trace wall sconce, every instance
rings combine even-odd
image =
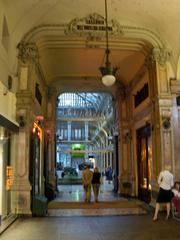
[[[168,117],[166,117],[162,119],[162,125],[165,130],[167,130],[171,127],[170,118]]]
[[[25,125],[25,121],[24,116],[19,116],[18,123],[19,121],[19,126],[22,127],[26,126]]]
[[[132,139],[132,137],[131,130],[128,130],[125,134],[125,140],[128,141]]]

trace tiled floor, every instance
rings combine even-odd
[[[180,240],[179,222],[172,219],[165,221],[164,219],[165,215],[161,215],[160,218],[157,222],[152,222],[152,214],[149,215],[124,216],[120,216],[86,217],[56,217],[34,218],[22,218],[18,220],[3,233],[0,237],[1,240],[71,240],[139,240]]]
[[[4,232],[0,237],[1,240],[11,240],[9,239],[18,240],[93,240],[139,240],[180,240],[180,235],[179,226],[180,222],[173,219],[165,220],[165,216],[161,213],[157,222],[152,222],[152,212],[145,215],[113,216],[83,216],[79,217],[75,216],[65,217],[47,217],[41,218],[21,217]],[[60,193],[58,197],[58,201],[78,201],[83,200],[83,191],[82,186],[74,187],[76,186],[64,186],[59,188]],[[112,186],[106,183],[101,188],[100,199],[103,201],[110,201],[120,199],[117,195],[112,194]]]
[[[117,201],[123,201],[128,202],[127,198],[120,197],[120,195],[116,193],[114,193],[113,188],[113,184],[108,182],[104,180],[103,184],[100,186],[99,203],[94,203],[94,199],[93,190],[91,196],[91,202],[94,204],[89,206],[91,206],[90,208],[88,205],[86,209],[83,204],[83,209],[79,208],[78,209],[66,208],[65,210],[61,204],[58,209],[51,206],[55,203],[56,207],[57,206],[57,202],[83,202],[84,204],[84,195],[83,186],[81,185],[59,185],[58,188],[59,192],[57,197],[54,201],[49,204],[48,215],[49,216],[84,216],[101,216],[110,215],[108,216],[116,215],[139,214],[143,214],[147,212],[137,205],[136,207],[132,208],[128,207],[128,203],[125,208],[118,207],[114,207],[114,202]],[[112,205],[110,206],[105,208],[101,207],[103,201],[104,202],[109,202],[107,203]]]
[[[74,201],[72,202],[84,201],[84,193],[82,185],[59,185],[58,188],[59,193],[56,199],[58,201],[64,202],[65,201]],[[100,187],[99,201],[113,201],[120,200],[121,198],[118,194],[114,194],[113,189],[113,185],[111,182],[110,184],[106,181],[104,180],[103,184]],[[92,201],[94,201],[93,192],[92,190]]]

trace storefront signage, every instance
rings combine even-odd
[[[7,191],[10,190],[10,189],[13,184],[13,170],[12,166],[7,166],[6,169],[6,189]]]
[[[102,36],[102,33],[106,34],[105,33],[106,29],[106,25],[105,18],[100,15],[96,13],[93,13],[84,18],[76,18],[71,21],[68,25],[66,31],[65,29],[65,34],[72,34],[85,35],[89,36],[92,35],[98,37]],[[112,20],[108,22],[108,31],[110,35],[120,35],[122,34],[122,30],[119,24],[114,20]]]

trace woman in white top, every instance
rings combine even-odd
[[[172,195],[171,189],[173,186],[174,185],[173,180],[173,175],[168,171],[170,170],[165,170],[161,172],[160,173],[158,179],[158,183],[160,188],[159,191],[158,196],[156,202],[155,212],[154,214],[153,221],[156,221],[158,218],[158,214],[160,207],[160,203],[166,203],[166,207],[167,211],[166,220],[169,218],[170,210],[170,206]]]

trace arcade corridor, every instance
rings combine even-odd
[[[162,169],[170,169],[175,181],[180,181],[180,43],[180,0],[174,0],[58,0],[0,0],[0,196],[0,232],[6,226],[12,225],[1,235],[2,239],[26,240],[57,239],[125,239],[180,239],[177,226],[179,222],[171,218],[167,223],[162,212],[159,221],[152,223],[152,212],[155,206],[159,188],[157,180]],[[92,169],[97,166],[103,175],[110,171],[114,191],[119,202],[123,196],[130,202],[142,203],[148,210],[147,214],[137,211],[135,216],[129,215],[126,207],[122,207],[128,216],[120,216],[118,206],[114,207],[115,216],[74,217],[47,217],[48,204],[56,199],[61,203],[69,204],[70,199],[83,201],[82,182],[82,170],[88,163]],[[100,203],[107,199],[112,200],[115,196],[101,188]],[[68,182],[73,183],[70,189],[64,188]],[[76,191],[73,184],[80,184]],[[95,212],[99,208],[97,202]]]

